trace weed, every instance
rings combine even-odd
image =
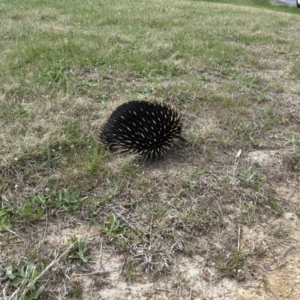
[[[262,280],[262,281],[264,289],[266,290],[264,291],[268,291],[269,289],[269,282],[266,276],[264,274]]]
[[[68,190],[64,189],[63,190],[59,190],[54,192],[49,198],[47,202],[47,207],[52,208],[59,208],[63,207],[67,209],[69,211],[73,211],[79,208],[87,199],[87,197],[83,197],[79,191],[75,192],[69,192]]]
[[[90,90],[98,86],[98,84],[97,80],[87,80],[89,81],[84,81],[79,83],[76,88],[76,92],[80,95],[88,95]],[[107,98],[104,96],[102,95],[106,95],[108,94],[103,94],[99,96],[101,103],[105,103],[108,98],[107,96]]]
[[[278,115],[276,111],[271,107],[269,107],[265,109],[265,113],[267,117],[268,116],[270,118],[274,118]]]
[[[133,210],[140,202],[140,201],[133,198],[131,198],[129,202],[124,204],[124,207],[128,209]]]
[[[252,147],[261,148],[265,145],[265,142],[264,141],[259,139],[255,139],[251,136],[250,135],[250,140],[252,145],[254,146]]]
[[[263,91],[261,92],[259,92],[255,95],[254,100],[258,102],[258,103],[262,103],[266,101],[267,99],[266,93]]]
[[[114,181],[113,181],[108,184],[108,185],[106,194],[103,196],[100,202],[100,203],[104,203],[115,198],[116,197],[120,194],[122,186],[123,186],[123,182],[121,181],[122,182]]]
[[[22,103],[21,105],[16,108],[12,109],[11,114],[16,117],[20,117],[25,115],[27,113],[28,109],[28,105],[26,103]]]
[[[75,281],[73,282],[72,282],[71,286],[68,291],[66,296],[68,297],[66,298],[81,299],[82,299],[83,293],[83,288],[80,282],[76,281]]]
[[[125,161],[124,164],[122,164],[120,171],[122,175],[126,178],[127,177],[129,177],[136,173],[140,168],[138,165],[133,164],[133,162],[131,161]]]
[[[245,75],[239,76],[237,78],[241,83],[242,89],[254,88],[255,86],[261,82],[261,79],[259,75],[253,74],[250,73]]]
[[[115,215],[115,214],[112,213],[106,221],[104,226],[100,225],[101,232],[110,239],[111,238],[115,238],[120,234],[125,234],[128,229],[127,227],[122,225]]]
[[[157,219],[159,219],[163,217],[168,210],[166,207],[159,205],[155,205],[153,212],[154,212],[154,217]]]
[[[97,173],[97,171],[101,171],[103,170],[102,165],[107,157],[109,156],[109,151],[102,148],[97,147],[99,146],[93,147],[91,145],[87,152],[87,159],[83,162],[88,165],[87,166],[88,170],[93,174]]]
[[[250,201],[245,203],[243,208],[241,209],[240,216],[241,222],[245,223],[246,224],[253,224],[254,222],[257,218],[261,210],[260,207],[259,207],[252,202],[254,201]]]
[[[236,176],[240,183],[243,187],[252,188],[250,189],[258,190],[266,181],[267,180],[265,175],[264,174],[261,170],[256,168],[252,166],[249,167],[249,168],[245,170],[241,170]]]
[[[245,135],[249,132],[250,126],[249,128],[249,124],[245,123],[247,122],[237,120],[233,120],[232,123],[233,128],[237,133],[239,136],[244,135]]]
[[[241,252],[240,251],[236,251],[228,254],[226,256],[224,255],[217,257],[216,262],[219,269],[223,272],[239,280],[243,280],[242,269],[244,262],[244,258]]]
[[[125,273],[125,275],[126,281],[130,282],[133,281],[134,277],[134,273],[131,265],[129,264],[127,264],[124,271]]]
[[[284,164],[287,166],[288,170],[295,172],[296,172],[300,171],[300,155],[298,154],[289,154],[291,155],[286,155],[283,160]]]
[[[66,124],[64,128],[64,132],[68,135],[69,138],[77,139],[79,135],[80,127],[77,120],[73,119],[72,119],[70,120],[69,120],[67,124]]]
[[[208,171],[209,170],[205,167],[196,171],[192,174],[190,179],[187,181],[187,185],[192,189],[193,189],[199,186],[201,180],[201,176],[207,173]],[[183,191],[181,188],[177,193],[177,197],[179,197],[179,196]]]
[[[0,232],[5,231],[7,231],[11,229],[13,225],[14,221],[13,215],[14,209],[12,206],[5,206],[0,209]]]
[[[43,194],[39,194],[39,195],[33,197],[26,201],[23,201],[17,211],[17,214],[27,223],[32,223],[36,221],[41,220],[46,210],[47,204],[46,205],[47,198],[48,197]]]
[[[272,210],[273,211],[278,215],[282,215],[284,211],[283,210],[278,204],[278,203],[277,199],[273,198],[275,197],[269,196],[267,202],[270,207]]]
[[[73,260],[78,261],[81,263],[86,263],[91,259],[90,252],[86,240],[79,239],[75,236],[72,236],[68,241],[68,245],[72,245],[73,243],[73,246],[69,253],[68,257]]]
[[[103,106],[104,105],[105,105],[109,99],[110,97],[111,96],[107,93],[103,93],[99,95],[99,100]]]
[[[287,229],[281,221],[280,223],[273,228],[272,231],[273,236],[278,239],[284,239],[290,235],[290,233],[288,229],[288,227]]]
[[[9,260],[3,263],[0,269],[0,282],[8,282],[11,287],[18,291],[19,299],[25,300],[30,300],[39,299],[40,293],[37,286],[47,281],[46,279],[40,276],[41,271],[39,265],[34,263],[32,259],[29,258],[24,261],[17,263],[13,261]]]
[[[284,145],[295,145],[299,146],[300,144],[300,140],[299,138],[295,138],[295,136],[291,136],[293,137],[288,138],[287,137]]]
[[[28,199],[29,200],[22,201],[20,205],[16,211],[9,207],[4,209],[2,213],[3,214],[2,218],[0,217],[1,222],[3,222],[4,226],[7,218],[6,216],[9,212],[14,214],[15,217],[21,217],[23,221],[27,223],[32,223],[41,220],[46,212],[47,209],[55,209],[64,208],[69,211],[73,211],[79,208],[87,199],[87,197],[83,197],[80,192],[69,192],[68,190],[64,189],[65,190],[51,191],[46,194],[41,193]]]
[[[266,253],[265,249],[259,248],[261,247],[255,247],[253,250],[254,257],[261,258],[262,258],[266,257]]]
[[[63,59],[52,62],[51,66],[46,66],[38,75],[38,83],[44,85],[44,84],[53,85],[58,85],[58,86],[63,88],[67,88],[67,84],[68,82],[71,78],[71,74],[67,69],[67,63],[65,59],[63,57]]]

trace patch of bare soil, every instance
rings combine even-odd
[[[295,300],[300,298],[300,241],[299,220],[293,213],[286,213],[282,219],[273,222],[273,226],[284,226],[290,233],[289,243],[273,244],[266,238],[267,234],[264,229],[266,224],[250,229],[246,227],[242,227],[241,249],[253,248],[256,243],[268,244],[269,252],[263,263],[256,266],[261,269],[257,278],[250,279],[241,283],[225,278],[220,278],[216,268],[207,265],[205,257],[198,255],[191,257],[177,255],[173,262],[174,266],[171,273],[165,277],[151,278],[147,274],[143,274],[138,278],[133,278],[132,282],[124,280],[124,271],[125,257],[115,253],[110,249],[103,246],[98,234],[94,229],[84,226],[72,229],[64,229],[60,231],[56,228],[52,228],[53,234],[47,236],[45,242],[52,247],[63,245],[69,237],[75,235],[79,238],[88,237],[89,242],[93,241],[98,246],[94,247],[92,255],[95,259],[91,265],[93,270],[83,270],[79,269],[69,274],[70,279],[83,283],[84,299],[200,299],[288,299]],[[63,300],[65,296],[65,289],[63,283],[56,292]]]

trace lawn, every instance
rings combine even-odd
[[[197,1],[159,0],[79,1],[3,0],[0,5],[0,252],[0,288],[3,299],[232,299],[299,299],[300,287],[300,191],[299,184],[300,162],[300,10],[295,7],[273,6],[267,1]],[[115,108],[131,99],[164,102],[174,105],[185,120],[182,134],[187,141],[176,146],[161,159],[147,160],[131,155],[111,153],[99,143],[99,134],[102,126]]]

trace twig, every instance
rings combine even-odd
[[[103,243],[103,239],[101,239],[101,243],[100,248],[99,259],[101,265],[102,263],[102,255]]]
[[[14,235],[15,235],[20,238],[21,237],[23,237],[13,231],[9,229],[6,229],[6,230]]]
[[[99,291],[98,293],[102,300],[103,298],[104,300],[108,298],[105,298],[104,295],[103,297]]]
[[[295,248],[295,246],[291,245],[285,249],[278,259],[279,260],[280,260],[284,257],[285,257],[288,252],[293,248]]]
[[[135,299],[138,299],[134,292],[131,284],[126,288],[129,289],[131,293]]]
[[[288,295],[287,296],[288,299],[295,290],[295,286],[299,284],[299,282],[295,282],[292,286]]]
[[[222,217],[224,217],[224,215],[222,209],[218,200],[216,200],[216,202],[219,208],[220,214],[221,212]]]
[[[101,274],[99,275],[113,272],[118,271],[118,269],[111,269],[113,270],[99,271],[95,271],[90,273],[86,273],[76,274],[76,273],[73,275],[78,276],[88,276],[90,275]]]
[[[8,284],[8,283],[4,286],[3,290],[3,294],[4,300],[7,300],[6,293],[5,291]]]
[[[255,246],[255,236],[254,238],[255,233],[253,231],[252,240],[252,252],[254,252]]]
[[[166,291],[170,293],[176,294],[174,291],[167,289],[162,288],[158,288],[154,287],[154,290],[159,291]]]
[[[136,230],[136,228],[132,225],[121,215],[117,213],[116,215],[124,221],[131,229]]]
[[[238,240],[237,249],[239,252],[240,248],[240,239],[241,229],[239,224],[238,229]]]

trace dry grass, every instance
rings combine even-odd
[[[3,299],[63,299],[68,298],[101,299],[299,299],[299,263],[300,237],[299,233],[300,199],[299,185],[300,101],[299,13],[294,8],[247,6],[206,2],[156,1],[69,2],[29,3],[7,1],[1,4],[0,49],[4,56],[0,64],[0,193],[1,197],[0,220],[0,281]],[[183,134],[188,140],[187,145],[179,145],[164,158],[156,161],[144,161],[137,157],[111,154],[99,145],[97,136],[101,127],[113,109],[122,103],[136,99],[167,101],[175,105],[182,113],[185,120]]]

